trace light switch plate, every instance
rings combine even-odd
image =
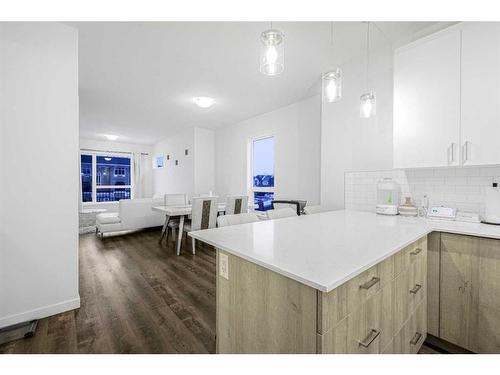
[[[224,278],[228,280],[228,276],[229,272],[228,257],[227,255],[219,252],[219,275]]]

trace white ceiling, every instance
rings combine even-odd
[[[103,139],[103,134],[117,134],[120,142],[151,144],[184,128],[196,126],[211,128],[232,124],[292,103],[311,95],[311,88],[317,84],[321,72],[341,63],[364,56],[366,24],[359,22],[342,22],[334,24],[333,45],[331,41],[331,24],[324,22],[279,22],[272,25],[285,33],[285,70],[280,76],[268,77],[259,73],[259,33],[269,27],[269,22],[139,22],[113,23],[113,22],[69,23],[79,29],[80,134],[82,138]],[[445,25],[428,22],[381,22],[372,27],[372,48],[390,48],[425,30],[443,27]],[[217,102],[211,109],[200,109],[191,102],[193,96],[212,96]]]

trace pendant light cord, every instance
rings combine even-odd
[[[366,57],[366,89],[368,93],[369,81],[369,75],[370,51],[370,23],[368,20],[367,25],[366,45],[367,46]]]
[[[333,47],[334,41],[334,24],[332,20],[330,27],[331,26],[331,44]]]

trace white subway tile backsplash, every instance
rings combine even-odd
[[[456,175],[456,168],[439,168],[434,170],[434,176],[441,177],[452,177]]]
[[[445,180],[445,184],[448,185],[455,185],[453,186],[459,185],[463,185],[467,184],[467,177],[460,176],[458,177],[446,177]]]
[[[479,168],[455,168],[455,175],[458,176],[479,176],[480,172]]]
[[[489,186],[491,185],[493,181],[493,177],[467,177],[467,184],[481,186]]]
[[[491,167],[484,167],[480,168],[480,176],[492,176],[492,177],[496,176],[500,176],[500,167],[497,166],[493,167],[489,166]]]
[[[401,185],[401,204],[406,196],[410,196],[415,204],[419,205],[424,195],[428,197],[430,205],[449,205],[460,210],[484,213],[484,195],[485,187],[490,185],[494,182],[500,182],[500,166],[490,166],[486,167],[455,167],[449,168],[393,170],[362,172],[346,172],[345,196],[346,208],[365,211],[374,211],[377,201],[377,183],[384,178],[391,178]]]

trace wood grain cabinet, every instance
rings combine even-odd
[[[218,254],[223,253],[228,256],[230,273],[227,279],[217,274],[217,353],[224,353],[395,353],[414,353],[419,349],[426,337],[426,296],[427,238],[424,237],[331,291],[322,292],[242,259],[219,250]]]
[[[441,237],[440,248],[440,271],[439,324],[439,337],[450,342],[477,353],[500,353],[500,240],[489,239],[443,233]]]

